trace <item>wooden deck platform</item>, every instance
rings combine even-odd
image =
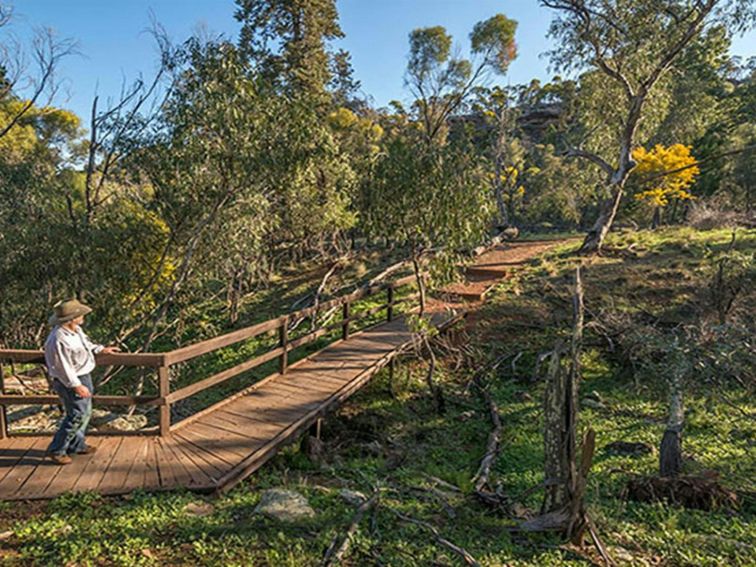
[[[403,347],[412,340],[403,317],[384,323],[332,345],[301,362],[290,366],[286,373],[274,375],[262,381],[254,388],[176,428],[168,439],[152,436],[126,436],[90,437],[88,441],[98,449],[94,455],[77,455],[71,464],[60,467],[43,458],[50,436],[18,436],[0,440],[0,500],[49,499],[67,492],[92,491],[107,495],[125,494],[139,488],[151,491],[176,489],[182,487],[201,492],[211,492],[229,489],[261,466],[280,448],[294,439],[326,412],[358,390]],[[437,314],[438,323],[450,320],[448,315]]]

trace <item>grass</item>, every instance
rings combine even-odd
[[[190,493],[134,494],[127,498],[102,498],[92,494],[64,496],[48,503],[0,505],[0,560],[8,565],[318,565],[331,539],[347,527],[355,509],[338,494],[343,487],[368,493],[381,487],[381,506],[363,520],[347,557],[346,565],[460,565],[459,558],[437,543],[425,529],[398,520],[392,509],[428,522],[486,566],[558,566],[591,564],[586,554],[546,535],[526,536],[509,530],[518,520],[486,508],[471,495],[471,480],[482,456],[490,426],[483,401],[464,387],[472,371],[464,366],[455,372],[452,357],[442,357],[437,376],[447,396],[448,412],[438,417],[424,381],[426,362],[408,358],[398,366],[392,384],[396,397],[389,396],[389,372],[383,371],[324,424],[325,458],[314,463],[294,446],[283,451],[260,471],[225,496],[210,500],[213,513],[200,517],[184,511],[187,504],[204,499]],[[543,480],[541,414],[542,382],[531,382],[536,356],[569,332],[569,286],[576,263],[584,263],[587,309],[594,313],[612,304],[614,309],[635,313],[645,310],[661,318],[681,319],[707,276],[707,252],[724,248],[731,238],[727,231],[696,232],[684,228],[613,236],[610,245],[623,253],[585,261],[570,254],[576,243],[559,247],[524,267],[499,286],[468,327],[469,341],[491,355],[523,353],[512,367],[511,358],[490,378],[491,393],[499,406],[504,427],[502,451],[494,466],[492,481],[525,507],[537,511],[541,496],[537,491],[519,498]],[[589,426],[597,430],[597,450],[587,492],[589,508],[608,547],[620,564],[637,565],[753,566],[752,550],[756,542],[753,504],[747,502],[737,511],[702,512],[661,504],[642,504],[625,501],[621,492],[630,475],[654,473],[658,464],[655,453],[636,458],[610,455],[603,449],[614,440],[637,441],[658,447],[665,421],[665,387],[659,376],[632,376],[599,337],[587,331],[581,397],[599,396],[603,407],[583,407],[579,419],[581,430]],[[688,396],[684,445],[686,471],[716,470],[726,487],[754,492],[756,423],[702,387]],[[279,523],[254,513],[262,489],[282,486],[302,492],[316,511],[316,518],[292,524]],[[746,389],[733,387],[726,392],[729,401],[753,416],[756,405]],[[737,246],[744,250],[756,249],[754,233],[740,236]],[[435,485],[448,505],[429,489]],[[435,484],[439,478],[459,490]]]

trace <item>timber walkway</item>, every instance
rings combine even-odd
[[[418,295],[410,293],[397,300],[395,292],[414,283],[412,276],[386,284],[363,288],[351,294],[265,322],[166,353],[116,354],[98,356],[98,366],[145,367],[156,374],[156,396],[94,396],[95,405],[144,405],[157,407],[158,425],[145,434],[114,433],[88,436],[89,443],[97,447],[95,454],[76,456],[71,464],[58,467],[43,457],[51,435],[8,434],[6,405],[56,404],[56,395],[6,395],[0,366],[0,500],[50,499],[68,492],[93,491],[106,495],[125,494],[137,489],[155,491],[185,488],[200,492],[226,491],[257,470],[283,446],[292,441],[324,415],[362,387],[379,370],[413,341],[405,315],[394,314],[398,305],[412,303]],[[268,351],[218,373],[172,391],[171,369],[195,358],[275,333],[277,341]],[[276,359],[278,371],[244,389],[173,424],[170,406]],[[335,330],[340,330],[341,339],[290,365],[287,358],[292,351],[317,340]],[[291,340],[291,332],[306,318],[341,309],[342,319],[311,330]],[[23,364],[44,362],[41,351],[0,350],[0,362]],[[435,309],[431,314],[433,325],[443,329],[463,317],[464,310]],[[350,324],[385,311],[384,321],[356,333],[350,333]],[[354,314],[351,308],[358,300],[386,297],[384,302]],[[491,260],[484,254],[479,262]]]

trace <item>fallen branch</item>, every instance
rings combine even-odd
[[[488,479],[491,474],[491,467],[495,461],[499,453],[499,448],[501,444],[501,419],[499,415],[499,409],[487,389],[480,380],[476,380],[475,384],[483,397],[486,403],[493,427],[491,431],[488,435],[488,441],[486,444],[486,451],[481,460],[476,473],[472,480],[476,494],[487,491],[485,489],[488,484]]]
[[[460,488],[441,479],[431,475],[423,474],[427,479],[436,484],[454,492],[461,493],[462,491]]]
[[[379,501],[380,491],[375,491],[372,496],[361,504],[357,509],[343,537],[339,534],[333,539],[324,556],[322,563],[323,567],[327,567],[339,563],[348,550],[352,538],[359,525],[367,511],[373,509]]]
[[[450,519],[455,519],[457,516],[456,512],[446,498],[442,491],[434,487],[428,488],[417,486],[412,486],[411,490],[424,494],[428,494],[432,496],[434,500],[436,500],[440,503],[446,514]]]
[[[429,531],[435,538],[438,543],[460,556],[469,566],[480,567],[480,563],[467,551],[448,540],[443,537],[436,528],[427,522],[413,518],[391,508],[387,508],[401,520],[421,527]]]

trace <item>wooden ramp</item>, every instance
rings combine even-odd
[[[358,390],[403,347],[412,340],[404,319],[400,317],[333,344],[309,358],[289,367],[286,373],[271,376],[249,390],[176,427],[168,437],[126,435],[89,438],[98,449],[94,455],[77,455],[71,464],[59,467],[44,459],[44,452],[51,436],[17,436],[0,440],[0,500],[47,499],[72,491],[94,491],[107,495],[125,494],[139,488],[151,491],[185,488],[205,492],[229,489],[261,466],[281,447],[295,438],[323,414]],[[450,317],[439,314],[435,317],[440,325]]]

